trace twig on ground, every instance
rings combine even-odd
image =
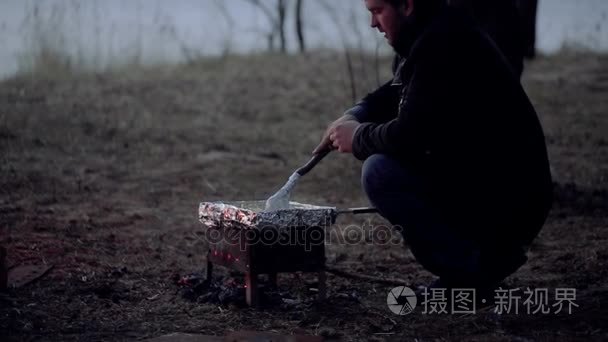
[[[326,266],[325,270],[339,277],[361,280],[390,285],[406,285],[407,283],[404,279],[390,278],[383,278],[366,275],[350,273],[330,266]]]

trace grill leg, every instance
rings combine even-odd
[[[212,262],[211,262],[208,257],[207,261],[206,276],[207,281],[212,279],[213,270],[213,266]]]
[[[258,302],[258,275],[251,272],[246,272],[246,301],[249,306],[257,307],[259,303]]]
[[[318,272],[318,279],[319,287],[318,300],[325,300],[326,298],[327,287],[326,286],[326,272],[323,270]]]

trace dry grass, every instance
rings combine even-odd
[[[172,275],[193,272],[204,267],[204,244],[197,236],[196,206],[200,200],[262,199],[273,193],[299,164],[307,160],[326,124],[351,104],[350,89],[342,57],[321,51],[307,56],[266,55],[203,60],[183,66],[108,73],[39,74],[17,77],[0,83],[0,242],[8,248],[10,264],[47,262],[56,265],[51,273],[39,282],[0,297],[0,331],[10,339],[126,339],[150,337],[175,331],[218,334],[228,330],[244,329],[317,332],[330,327],[348,341],[383,337],[374,333],[387,332],[399,340],[416,337],[491,340],[536,339],[563,340],[607,337],[602,319],[606,314],[606,235],[608,159],[607,144],[608,73],[606,56],[586,55],[543,58],[529,65],[523,81],[543,121],[558,185],[555,209],[532,251],[530,262],[508,281],[515,287],[577,287],[580,309],[573,315],[495,317],[490,312],[466,318],[455,317],[391,316],[384,304],[388,288],[329,276],[329,288],[331,292],[358,293],[361,303],[339,299],[303,310],[287,311],[272,309],[258,311],[193,303],[183,300],[171,280]],[[299,183],[294,198],[304,202],[356,207],[366,203],[359,185],[359,164],[349,156],[332,155]],[[404,277],[416,285],[430,280],[430,275],[416,265],[407,249],[397,246],[386,248],[364,244],[353,246],[328,246],[328,263],[367,274]],[[357,81],[359,95],[374,87],[374,77]],[[285,276],[280,281],[287,287],[301,288],[303,280]],[[337,227],[362,222],[365,218],[341,220]],[[385,77],[389,60],[383,61]]]

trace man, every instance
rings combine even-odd
[[[370,94],[342,117],[330,125],[314,154],[330,145],[363,161],[362,185],[370,201],[384,217],[400,230],[416,258],[427,269],[440,277],[435,286],[473,288],[484,290],[492,289],[527,261],[526,250],[543,225],[550,207],[552,184],[543,132],[533,107],[508,63],[496,46],[465,14],[456,9],[443,6],[443,0],[364,0],[371,15],[371,26],[384,34],[387,41],[402,58],[392,80]]]

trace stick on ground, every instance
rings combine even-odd
[[[345,278],[361,280],[370,281],[376,283],[384,284],[389,285],[406,285],[409,283],[403,279],[391,278],[383,278],[366,275],[350,273],[330,266],[326,266],[325,269],[328,272],[341,277]]]

